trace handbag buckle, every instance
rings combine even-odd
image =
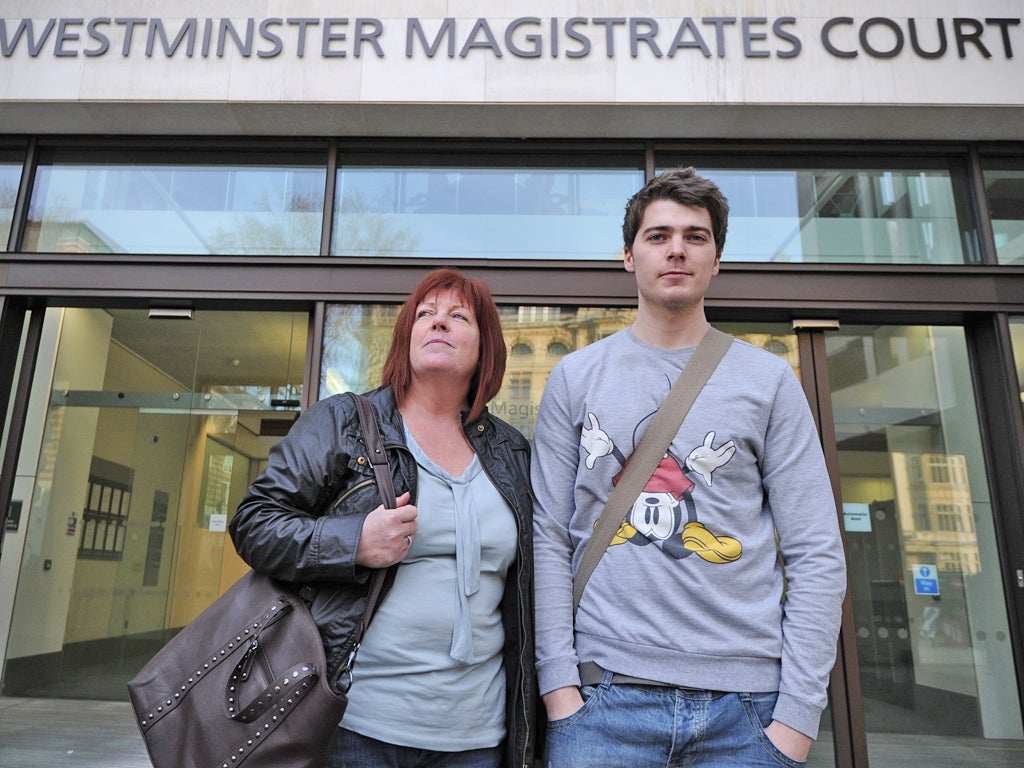
[[[355,659],[360,646],[358,642],[351,650],[348,655],[345,662],[339,671],[335,679],[335,687],[343,693],[347,694],[354,680],[354,673],[353,671]]]

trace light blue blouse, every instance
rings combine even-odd
[[[505,738],[505,676],[502,664],[504,637],[500,608],[507,570],[516,556],[517,526],[510,507],[485,474],[476,455],[461,477],[453,477],[433,462],[406,429],[406,441],[418,464],[417,530],[412,547],[397,572],[396,581],[371,624],[355,663],[355,681],[349,693],[349,705],[342,726],[374,739],[399,745],[439,751],[458,751],[496,746]]]

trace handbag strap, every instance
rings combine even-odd
[[[387,455],[379,429],[372,404],[365,396],[354,392],[348,392],[355,403],[365,444],[378,489],[385,508],[392,509],[396,506],[396,496]],[[366,603],[354,646],[336,678],[336,685],[346,692],[352,681],[352,670],[357,652],[378,605],[389,568],[374,569],[368,589]]]
[[[676,380],[627,464],[605,507],[585,548],[573,585],[573,613],[575,617],[585,586],[625,516],[625,512],[637,497],[666,452],[697,396],[731,345],[733,337],[710,326],[700,343]]]
[[[387,456],[376,420],[373,406],[365,396],[355,393],[349,393],[355,402],[368,455],[379,492],[385,508],[392,509],[396,508],[396,496]],[[359,640],[368,625],[377,605],[387,569],[377,569],[372,577]]]

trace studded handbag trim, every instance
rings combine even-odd
[[[227,659],[232,658],[240,649],[246,649],[231,678],[237,684],[240,679],[243,683],[248,677],[248,669],[252,663],[259,645],[259,634],[294,608],[287,598],[282,595],[264,611],[260,617],[247,625],[204,661],[196,670],[174,687],[173,692],[146,712],[140,719],[139,724],[143,734],[179,705],[198,682]],[[250,722],[231,713],[231,704],[227,702],[226,706],[228,716],[243,722]],[[315,680],[316,672],[315,665],[309,663],[301,665],[311,669]],[[262,711],[268,707],[268,703],[258,711]],[[231,695],[229,682],[229,700]]]
[[[230,768],[239,764],[271,733],[280,725],[308,691],[318,678],[317,672],[311,665],[301,664],[294,667],[264,690],[248,707],[232,715],[232,719],[247,723],[258,722],[259,726],[249,735],[237,743],[219,763],[220,768]]]

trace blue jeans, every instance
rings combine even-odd
[[[339,727],[334,736],[323,768],[500,768],[503,755],[503,746],[455,752],[434,751],[395,745],[373,739]]]
[[[584,706],[569,717],[548,722],[544,761],[546,768],[655,768],[683,767],[720,768],[800,767],[806,764],[789,758],[773,745],[763,730],[770,721],[778,693],[724,693],[655,686],[611,684],[611,673],[606,672],[600,685],[583,687]]]

